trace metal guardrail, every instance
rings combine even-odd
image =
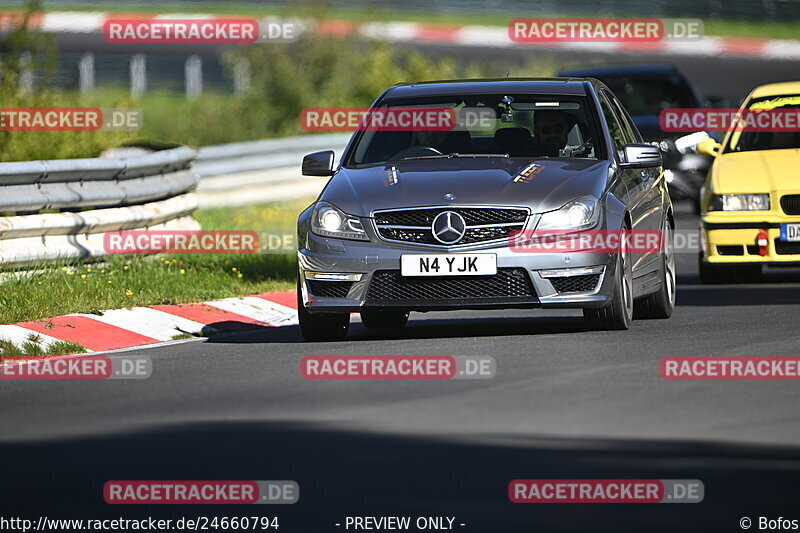
[[[326,182],[317,178],[305,178],[300,175],[300,168],[303,156],[312,152],[324,150],[334,150],[340,157],[351,135],[351,133],[339,134],[321,134],[201,147],[193,168],[202,178],[197,191],[201,207],[236,206],[273,201],[283,201],[317,195]]]
[[[103,239],[106,232],[136,229],[195,230],[201,228],[190,214],[199,207],[232,206],[263,202],[289,200],[316,194],[324,184],[325,180],[300,178],[300,165],[305,154],[331,148],[340,156],[351,134],[323,134],[210,146],[196,150],[184,147],[138,155],[136,150],[115,152],[132,155],[100,158],[0,163],[0,266],[24,266],[46,261],[93,258],[104,256]]]
[[[307,135],[277,139],[272,139],[201,147],[193,167],[194,171],[202,177],[206,177],[284,167],[300,166],[303,156],[312,152],[331,149],[340,155],[352,134],[329,134]]]
[[[7,213],[0,217],[0,264],[7,266],[28,264],[39,261],[103,256],[102,241],[104,233],[109,231],[158,227],[180,229],[199,229],[199,225],[191,218],[191,213],[199,204],[194,192],[199,179],[189,168],[198,151],[186,147],[130,157],[120,157],[0,163],[0,213]]]

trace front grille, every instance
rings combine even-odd
[[[518,226],[501,226],[467,229],[464,236],[459,242],[458,244],[465,244],[489,241],[499,239],[508,238],[510,233],[521,229],[522,225]]]
[[[332,281],[308,280],[308,287],[311,294],[320,297],[324,297],[345,298],[354,282],[352,281]]]
[[[800,215],[800,195],[785,195],[781,197],[780,203],[783,210],[786,214],[793,215]]]
[[[461,215],[468,226],[518,222],[524,223],[528,214],[527,210],[516,208],[512,209],[494,208],[464,208],[436,207],[438,208],[410,209],[387,211],[375,213],[375,220],[378,225],[426,226],[430,227],[435,217],[442,211],[454,211]]]
[[[367,303],[394,301],[434,301],[473,300],[505,298],[534,298],[535,292],[526,269],[516,268],[498,269],[497,275],[460,277],[403,277],[398,270],[380,270],[373,274],[367,294]]]
[[[379,235],[386,240],[432,245],[442,245],[433,235],[431,228],[434,218],[443,211],[454,211],[463,217],[467,227],[464,236],[454,245],[472,244],[507,239],[512,232],[523,229],[528,215],[528,210],[523,208],[443,207],[417,209],[405,209],[377,212],[374,216]]]
[[[425,230],[419,229],[393,228],[381,227],[379,230],[382,237],[389,240],[401,241],[422,244],[442,245],[443,244],[435,239],[430,228]],[[463,237],[457,244],[461,245],[492,241],[498,239],[507,239],[513,231],[517,231],[521,229],[522,225],[518,226],[501,226],[486,228],[471,228],[467,229]]]
[[[548,278],[557,292],[586,292],[595,290],[596,287],[600,278],[600,274],[588,274],[590,275],[564,276]]]
[[[425,230],[421,229],[389,228],[385,227],[379,227],[378,230],[381,236],[385,239],[389,240],[400,241],[422,244],[442,244],[434,238],[430,229]]]
[[[778,239],[774,241],[776,253],[780,255],[793,255],[800,254],[800,242],[785,242]]]

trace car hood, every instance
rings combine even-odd
[[[800,179],[797,175],[796,169],[800,166],[800,149],[774,150],[726,153],[717,157],[712,169],[713,189],[716,194],[735,193],[765,193],[773,191],[794,190],[800,189]]]
[[[527,206],[534,212],[544,212],[559,208],[569,201],[582,196],[600,197],[605,187],[609,162],[583,159],[461,158],[400,161],[361,169],[343,168],[331,179],[319,199],[332,203],[349,214],[368,217],[373,210],[436,205],[488,205]],[[538,166],[528,180],[516,177],[532,162]],[[445,199],[445,195],[455,195],[452,200]]]

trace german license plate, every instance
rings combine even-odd
[[[800,223],[794,223],[790,224],[781,224],[780,229],[780,240],[784,242],[796,242],[800,241]]]
[[[497,273],[497,263],[496,254],[426,254],[422,255],[401,255],[401,276],[459,276],[482,275],[493,275]]]

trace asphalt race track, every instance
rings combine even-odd
[[[279,515],[283,532],[320,533],[339,530],[346,516],[454,516],[457,530],[484,533],[571,531],[741,531],[738,520],[744,516],[800,519],[800,392],[796,381],[666,381],[659,377],[659,361],[665,356],[799,356],[800,341],[800,269],[769,269],[761,283],[707,286],[699,283],[695,254],[678,254],[678,305],[671,320],[636,321],[628,332],[589,332],[578,311],[504,311],[413,314],[406,330],[388,337],[363,328],[356,319],[347,342],[304,344],[296,327],[277,328],[126,352],[153,358],[153,376],[146,380],[6,381],[0,389],[0,515],[63,518]],[[103,502],[102,489],[107,479],[297,480],[301,501],[292,506],[111,506]],[[509,503],[507,484],[516,478],[699,479],[705,484],[705,499],[701,504],[529,505]],[[300,373],[300,358],[307,355],[492,355],[497,360],[497,376],[489,380],[405,381],[305,380]],[[798,62],[726,58],[585,55],[551,52],[540,57],[558,60],[565,68],[593,63],[673,62],[683,69],[704,95],[728,97],[734,105],[757,84],[799,78]],[[426,44],[418,45],[426,54],[451,53],[461,58],[523,62],[534,57],[529,50],[465,48]],[[697,219],[681,205],[678,228],[697,228]],[[58,41],[68,51],[75,36]]]
[[[800,479],[800,391],[794,382],[665,381],[658,376],[659,359],[672,355],[796,355],[800,340],[800,270],[770,270],[758,284],[709,286],[699,285],[694,254],[678,255],[678,305],[670,321],[636,321],[628,332],[588,332],[579,313],[572,311],[507,311],[413,314],[407,330],[395,336],[381,336],[355,323],[347,342],[306,344],[294,326],[132,352],[153,357],[153,376],[148,380],[6,382],[0,390],[4,430],[0,433],[3,487],[0,502],[19,515],[26,509],[47,510],[49,517],[79,517],[211,514],[208,509],[167,506],[110,506],[102,501],[102,483],[112,479],[294,479],[301,485],[300,503],[290,506],[233,507],[212,512],[229,516],[278,513],[283,531],[337,531],[345,515],[454,515],[464,531],[698,531],[737,531],[740,516],[789,516],[797,512],[796,485]],[[701,479],[706,487],[702,504],[534,505],[511,504],[505,490],[514,478],[600,478]],[[493,355],[497,361],[497,376],[487,380],[334,381],[305,380],[298,369],[301,356],[327,354],[383,355]],[[683,214],[678,228],[696,228],[696,218]]]

